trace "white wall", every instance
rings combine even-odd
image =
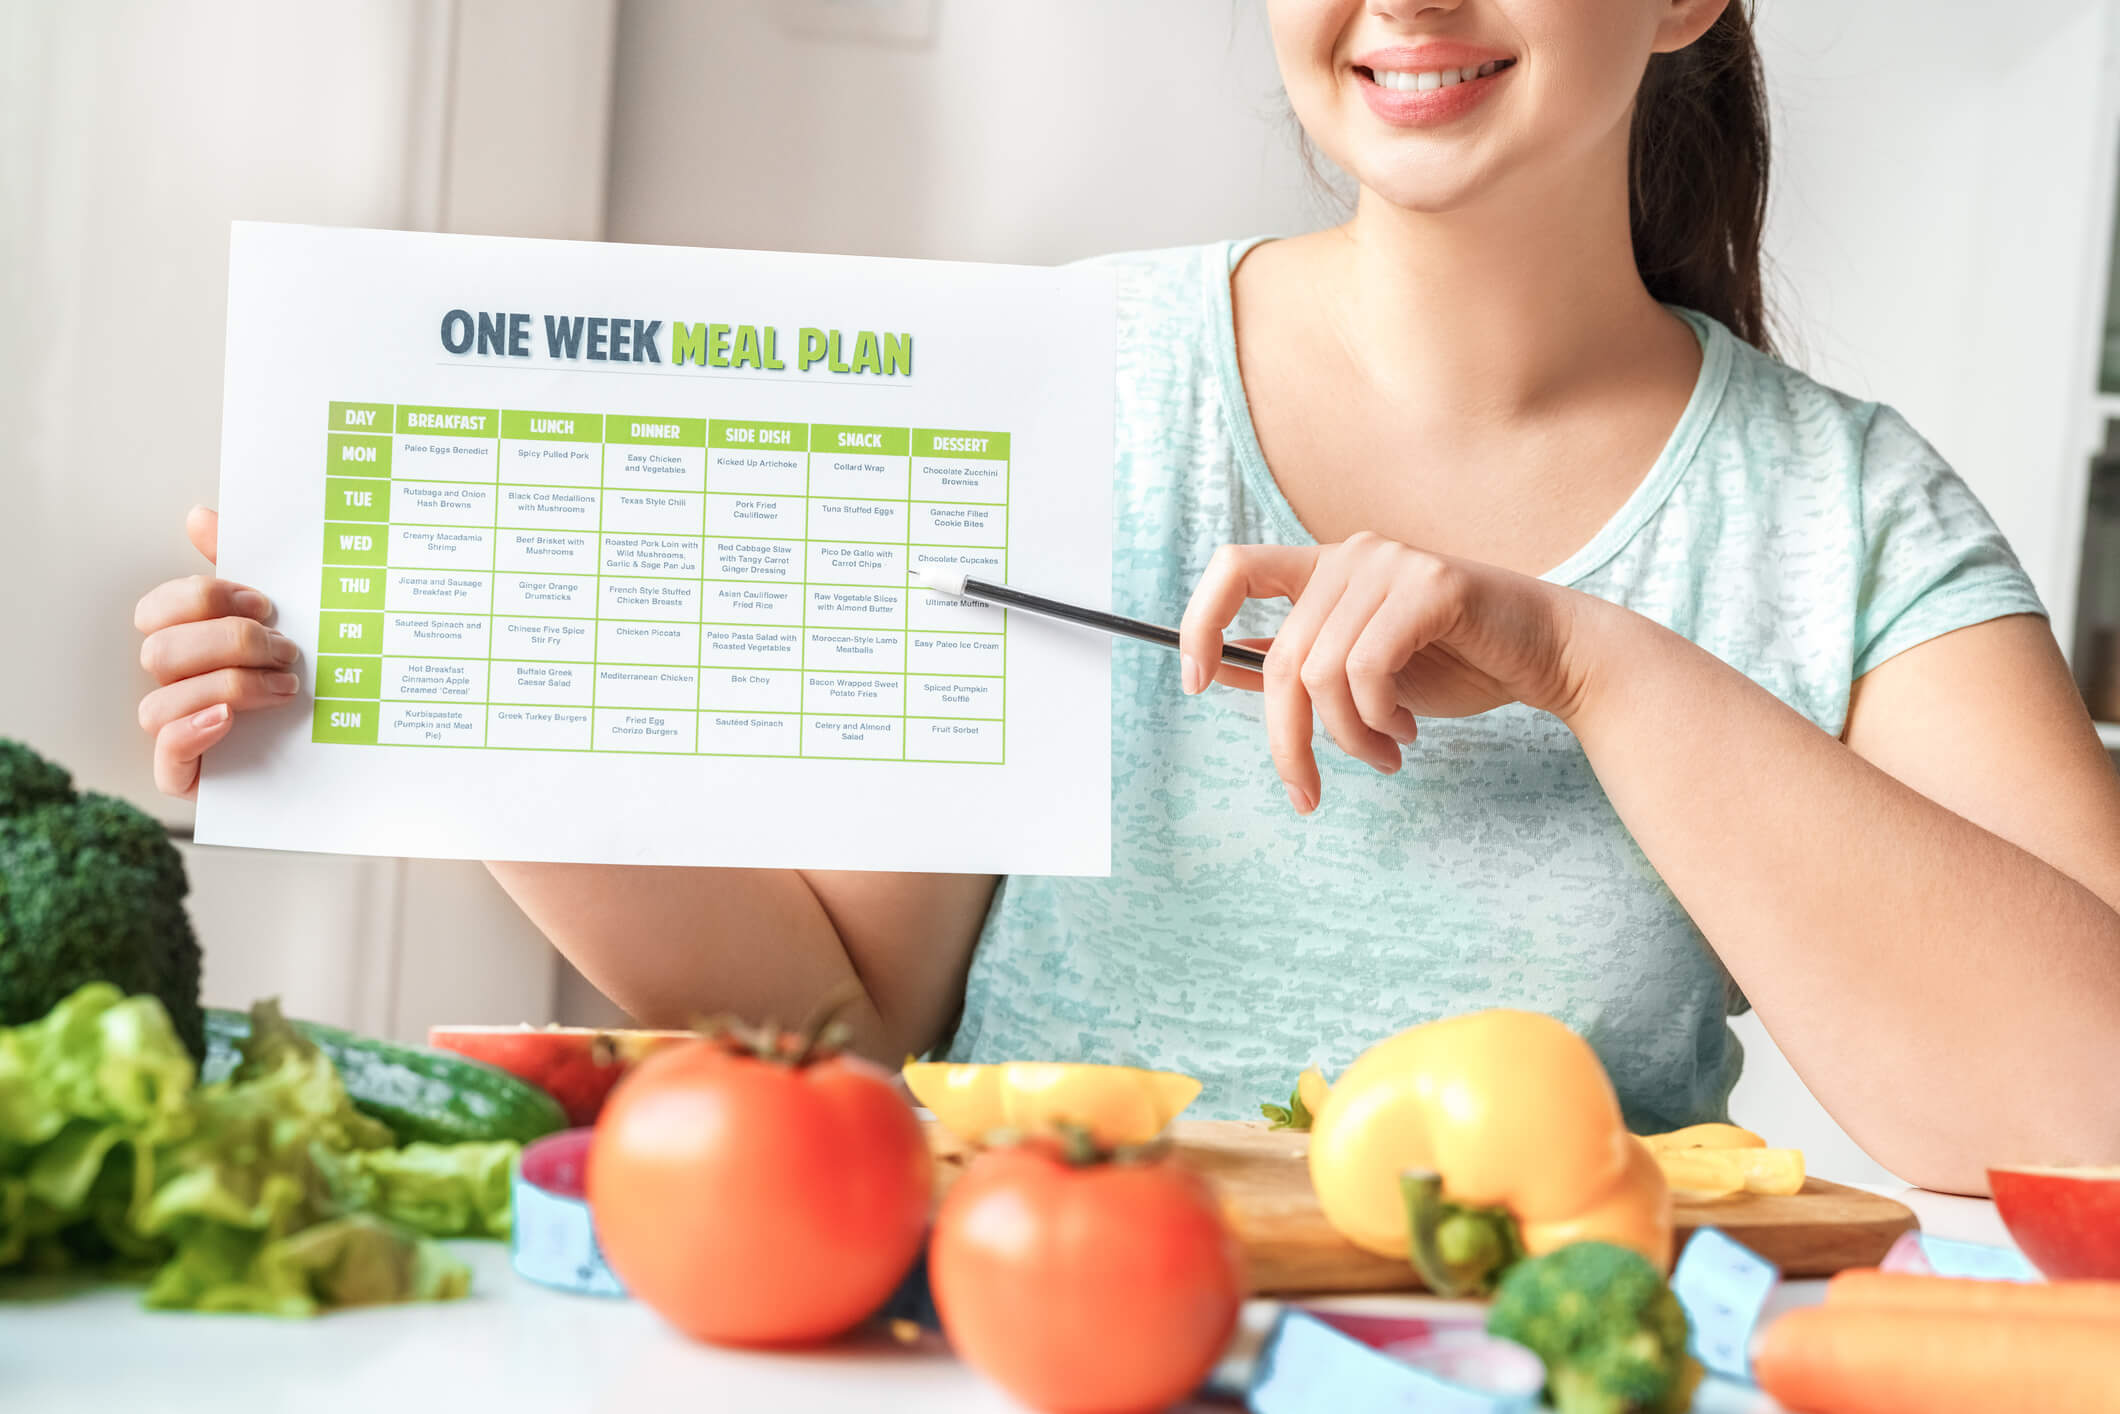
[[[1047,263],[1113,250],[1175,244],[1246,232],[1302,230],[1315,222],[1257,0],[1073,0],[1061,6],[1024,0],[940,0],[933,42],[919,46],[833,41],[797,33],[760,0],[628,0],[622,5],[607,235],[616,240]]]
[[[2093,376],[2092,342],[2101,319],[2114,126],[2106,85],[2113,6],[2105,0],[2055,0],[2020,18],[1972,0],[1851,4],[1844,0],[1759,0],[1759,31],[1776,113],[1776,165],[1768,241],[1795,362],[1834,385],[1897,405],[1971,482],[2017,548],[2069,643],[2084,472],[2094,432],[2085,406]]]
[[[184,509],[216,499],[228,223],[235,218],[595,237],[601,224],[614,0],[365,0],[313,5],[30,0],[0,7],[0,488],[0,603],[0,734],[22,738],[73,769],[83,785],[120,794],[182,826],[190,808],[155,795],[134,705],[147,684],[137,665],[131,606],[149,584],[203,567],[181,537]],[[431,1020],[541,1020],[551,1009],[555,974],[549,948],[477,866],[187,848],[208,1001],[238,1005],[277,992],[291,1012],[394,1034],[420,1034]]]

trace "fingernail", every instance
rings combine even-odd
[[[1182,690],[1189,695],[1201,691],[1203,674],[1198,660],[1189,653],[1181,653],[1181,680]]]
[[[214,727],[226,719],[231,709],[226,703],[214,705],[195,714],[191,720],[192,726],[202,729]]]
[[[269,692],[280,695],[290,695],[296,692],[299,686],[299,679],[294,673],[269,673],[263,681]]]
[[[1313,807],[1307,797],[1293,784],[1289,784],[1285,787],[1291,804],[1298,814],[1308,814]]]
[[[244,589],[235,592],[231,597],[231,605],[238,614],[262,621],[266,620],[272,613],[272,604],[268,597],[256,590]]]
[[[269,637],[269,646],[272,659],[277,663],[284,664],[292,663],[298,655],[298,645],[289,637],[274,630]]]

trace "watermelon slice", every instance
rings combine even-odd
[[[525,1024],[516,1026],[447,1025],[430,1028],[427,1044],[492,1065],[543,1089],[558,1100],[571,1126],[593,1126],[610,1091],[635,1064],[658,1049],[698,1037],[687,1030],[605,1030],[556,1026],[534,1027]]]

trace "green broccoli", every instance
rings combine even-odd
[[[201,952],[182,905],[188,886],[181,858],[156,820],[118,798],[74,791],[69,773],[17,742],[0,739],[0,1027],[35,1022],[86,982],[109,981],[128,994],[150,994],[162,1002],[183,1044],[200,1060],[206,1047],[199,995]]]
[[[1487,1323],[1488,1332],[1516,1341],[1538,1354],[1548,1367],[1547,1397],[1560,1414],[1666,1414],[1687,1409],[1702,1371],[1687,1351],[1688,1323],[1682,1307],[1654,1265],[1633,1250],[1602,1242],[1580,1242],[1514,1264],[1501,1280]]]

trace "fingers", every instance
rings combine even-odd
[[[225,702],[167,723],[156,733],[153,770],[157,788],[166,794],[187,799],[195,798],[203,753],[226,735],[233,721],[233,711]]]
[[[299,649],[292,639],[251,618],[232,616],[201,621],[177,623],[149,634],[141,643],[140,665],[163,685],[229,667],[285,669],[295,662]]]
[[[1345,590],[1345,580],[1335,561],[1326,561],[1313,573],[1275,637],[1265,659],[1264,686],[1269,751],[1295,811],[1306,815],[1316,808],[1321,796],[1321,783],[1312,746],[1313,719],[1312,702],[1301,673],[1317,633]]]
[[[194,506],[187,514],[185,525],[187,537],[200,554],[211,563],[217,563],[218,517],[216,510],[203,506]]]
[[[1414,656],[1443,636],[1449,620],[1461,607],[1455,590],[1428,575],[1417,584],[1396,586],[1365,624],[1344,658],[1349,692],[1364,724],[1406,743],[1414,740],[1415,717],[1399,700],[1399,673]]]
[[[294,641],[266,626],[274,611],[268,597],[250,587],[203,574],[169,581],[149,591],[136,605],[134,624],[144,636],[139,659],[161,685],[140,701],[139,722],[154,737],[153,772],[158,790],[178,798],[195,799],[203,754],[228,734],[237,709],[281,705],[295,699],[301,683],[289,670],[299,653]],[[188,540],[211,563],[218,560],[218,516],[211,508],[193,506],[184,523]]]
[[[1180,628],[1182,690],[1192,694],[1201,691],[1217,676],[1222,634],[1247,600],[1257,598],[1298,598],[1303,593],[1321,554],[1320,547],[1258,546],[1225,546],[1216,552],[1190,597]]]
[[[1402,760],[1399,744],[1390,733],[1371,724],[1352,693],[1348,655],[1386,600],[1389,583],[1373,577],[1355,577],[1316,635],[1299,673],[1314,708],[1333,740],[1345,753],[1388,775],[1401,769]]]
[[[269,598],[251,587],[205,575],[196,575],[168,581],[148,591],[136,606],[134,624],[139,631],[148,635],[176,624],[237,615],[263,622],[271,620],[273,610]]]
[[[170,724],[221,704],[238,711],[277,706],[293,701],[301,684],[293,672],[230,667],[176,681],[151,691],[141,701],[138,715],[141,728],[157,736]]]

